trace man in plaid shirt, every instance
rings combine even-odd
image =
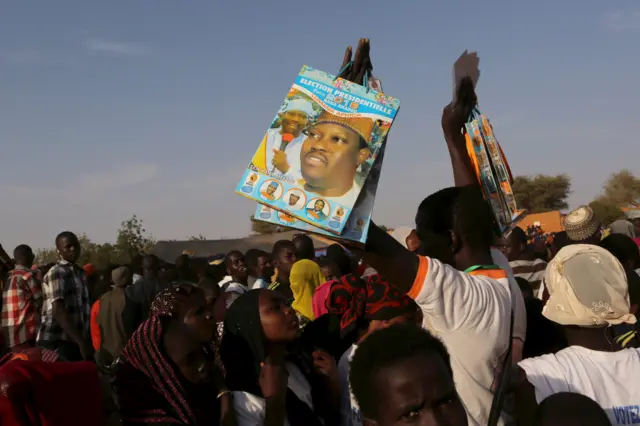
[[[5,344],[14,351],[35,346],[37,332],[40,325],[40,312],[42,305],[42,296],[41,283],[32,268],[35,257],[31,248],[26,245],[20,245],[14,250],[15,268],[9,272],[3,291],[2,306],[2,328]]]
[[[42,285],[44,299],[42,314],[42,322],[37,338],[38,345],[55,351],[68,361],[93,360],[93,348],[91,343],[89,330],[90,322],[90,302],[84,270],[75,264],[81,253],[80,243],[76,235],[67,231],[58,235],[56,239],[56,248],[61,259],[44,277]]]

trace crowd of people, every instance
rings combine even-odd
[[[396,228],[391,234],[371,223],[365,248],[332,245],[318,258],[311,238],[303,233],[275,243],[270,252],[254,249],[205,258],[182,255],[171,264],[147,253],[134,257],[129,264],[97,271],[93,265],[77,265],[81,245],[73,232],[63,232],[54,239],[60,260],[52,265],[34,267],[34,253],[28,245],[16,246],[12,257],[0,249],[0,257],[8,269],[2,278],[2,357],[0,361],[0,422],[3,426],[136,425],[246,426],[475,425],[624,425],[640,423],[640,392],[633,379],[640,371],[640,343],[635,313],[640,301],[640,215],[610,225],[610,234],[602,239],[603,226],[588,206],[579,207],[564,218],[565,231],[546,241],[542,253],[521,228],[497,236],[494,216],[480,189],[466,149],[463,127],[476,98],[467,81],[462,84],[456,105],[446,106],[441,121],[453,168],[455,185],[427,196],[417,208],[414,226]],[[343,66],[343,78],[360,83],[371,66],[368,40],[362,39],[351,66]],[[348,48],[345,65],[354,53]]]

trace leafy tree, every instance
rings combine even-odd
[[[624,169],[617,173],[612,174],[605,183],[603,187],[603,196],[618,207],[640,207],[640,179],[636,178],[629,170]]]
[[[115,247],[117,257],[121,263],[129,263],[135,255],[150,252],[155,244],[155,239],[152,235],[147,235],[146,230],[143,226],[143,220],[139,219],[135,214],[130,219],[126,220],[121,223],[121,227],[118,231]]]
[[[592,201],[589,205],[593,210],[595,215],[601,222],[602,226],[608,226],[613,222],[624,217],[624,214],[617,203],[611,199],[605,196],[599,196],[596,200]]]
[[[250,216],[251,228],[251,232],[253,235],[260,234],[270,234],[282,232],[289,230],[286,227],[254,219],[253,215]]]
[[[569,177],[564,174],[554,176],[547,175],[525,176],[519,176],[514,179],[513,188],[518,206],[518,208],[524,208],[530,213],[538,213],[550,211],[568,209],[567,199],[571,191],[571,181]]]
[[[206,241],[207,239],[206,237],[201,234],[196,235],[198,236],[192,236],[188,237],[188,240],[191,241]]]
[[[56,262],[58,259],[56,249],[37,249],[34,254],[35,254],[35,264],[47,264]]]
[[[387,232],[391,229],[384,225],[378,225],[378,226],[382,231]]]

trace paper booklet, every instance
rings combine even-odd
[[[307,66],[303,66],[236,188],[237,193],[330,233],[338,237],[343,233],[364,185],[385,141],[386,137],[399,109],[399,100]]]
[[[254,215],[254,219],[278,225],[300,230],[325,236],[342,241],[348,244],[362,245],[366,242],[379,180],[381,167],[385,148],[384,145],[380,149],[377,159],[372,168],[350,216],[347,220],[342,234],[338,236],[334,234],[295,218],[287,213],[276,210],[266,205],[258,204]],[[343,221],[344,212],[338,209],[330,221],[341,222]]]

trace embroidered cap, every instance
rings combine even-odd
[[[587,206],[581,206],[569,213],[564,219],[564,226],[569,239],[575,241],[583,241],[592,236],[600,229],[600,222],[595,216],[593,210]]]
[[[545,277],[545,282],[550,296],[543,310],[543,315],[553,322],[564,325],[573,325],[585,327],[599,327],[626,323],[633,324],[637,321],[635,316],[631,314],[626,274],[620,262],[607,250],[595,245],[576,244],[563,247],[547,266]]]
[[[353,131],[363,139],[367,145],[371,142],[371,136],[374,126],[374,122],[372,119],[365,117],[341,117],[330,113],[324,110],[320,115],[314,124],[316,125],[323,124],[337,124]]]

